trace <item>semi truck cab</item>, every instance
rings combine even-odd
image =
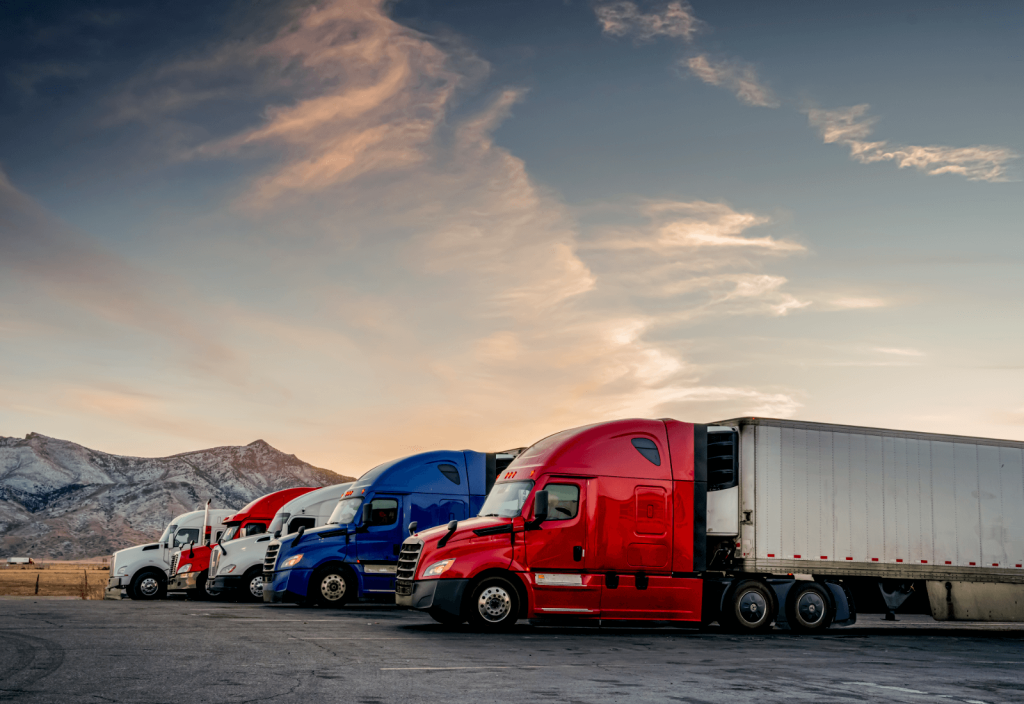
[[[123,590],[130,598],[138,600],[150,600],[162,598],[166,595],[172,554],[194,542],[198,542],[204,519],[207,514],[204,509],[177,515],[167,526],[157,542],[128,548],[115,552],[112,557],[108,590]],[[221,521],[235,513],[234,509],[211,509],[207,519],[215,525],[220,525]]]
[[[263,601],[263,565],[267,546],[272,538],[295,532],[301,527],[309,529],[326,523],[344,492],[350,487],[351,482],[326,487],[300,495],[282,506],[272,520],[266,532],[233,539],[228,543],[222,542],[212,547],[208,577],[209,591],[218,595],[232,595],[244,601]]]
[[[385,463],[368,471],[342,494],[326,525],[271,541],[267,549],[264,567],[264,601],[270,603],[283,602],[338,607],[355,599],[392,598],[399,550],[410,522],[430,526],[462,519],[478,511],[497,476],[516,456],[520,450],[486,454],[467,450],[426,452]]]
[[[266,532],[268,526],[281,506],[297,496],[313,491],[317,487],[299,487],[274,492],[253,500],[238,512],[224,519],[217,531],[220,535],[215,535],[209,522],[204,537],[198,545],[192,543],[172,555],[170,566],[170,580],[166,590],[173,592],[183,592],[193,598],[214,598],[219,595],[212,591],[208,575],[212,547],[211,543],[226,543],[237,538],[258,535]]]

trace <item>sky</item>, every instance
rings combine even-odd
[[[41,433],[117,454],[156,456],[262,439],[315,465],[356,476],[387,459],[430,449],[504,450],[567,428],[622,417],[669,417],[697,423],[751,415],[1024,440],[1024,3],[1014,2],[652,2],[617,0],[358,0],[149,3],[9,0],[0,5],[0,436]]]

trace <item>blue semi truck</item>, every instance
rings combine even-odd
[[[263,595],[265,603],[292,603],[338,607],[357,599],[393,601],[397,563],[401,544],[410,534],[410,524],[415,523],[414,530],[421,530],[474,516],[478,513],[497,476],[522,450],[518,449],[495,453],[483,453],[472,451],[436,451],[417,454],[382,464],[368,471],[344,492],[326,525],[281,537],[269,543],[264,560]]]

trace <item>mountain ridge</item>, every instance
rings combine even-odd
[[[274,491],[297,486],[327,486],[352,479],[299,460],[294,454],[282,453],[261,438],[242,446],[221,446],[155,458],[147,458],[101,452],[76,443],[30,432],[24,439],[0,436],[0,551],[4,556],[19,555],[62,560],[102,556],[127,546],[155,540],[173,516],[201,507],[210,498],[214,507],[238,509],[255,498]]]

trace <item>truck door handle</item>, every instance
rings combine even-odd
[[[582,546],[573,546],[573,559],[577,562],[582,561],[584,553]]]

